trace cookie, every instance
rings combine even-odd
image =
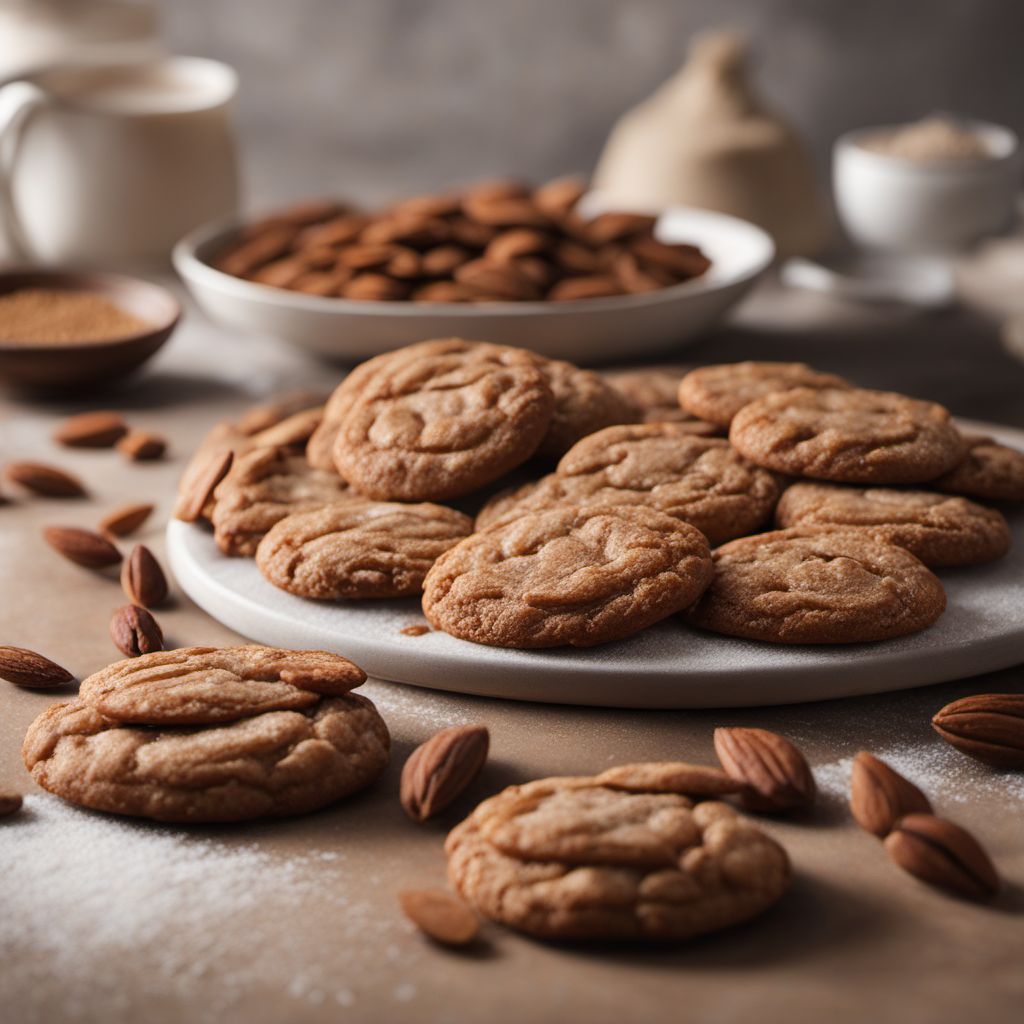
[[[681,793],[620,792],[598,784],[597,780],[555,778],[512,787],[479,805],[470,817],[451,832],[446,843],[450,880],[463,898],[485,916],[524,933],[546,940],[683,940],[749,920],[778,901],[790,882],[790,869],[786,851],[728,805],[715,801],[697,803]]]
[[[854,643],[888,639],[922,630],[936,621],[946,606],[943,585],[916,557],[904,549],[859,532],[793,528],[735,540],[714,551],[715,574],[711,586],[685,616],[693,624],[717,633],[782,644]]]
[[[680,382],[685,374],[684,370],[664,369],[651,369],[647,370],[625,371],[606,374],[605,379],[632,402],[640,411],[640,421],[645,423],[674,422],[686,425],[688,432],[698,436],[721,436],[725,432],[723,427],[694,416],[679,405],[678,396]]]
[[[25,765],[38,785],[64,799],[96,810],[173,822],[227,822],[304,813],[326,806],[371,784],[387,767],[390,740],[382,719],[368,699],[346,692],[361,681],[362,672],[343,658],[323,652],[293,652],[249,647],[223,649],[195,648],[148,655],[115,665],[84,682],[78,700],[52,705],[30,725],[22,750]]]
[[[1001,558],[1009,550],[1011,539],[1008,525],[1003,514],[960,497],[952,497],[925,491],[877,488],[869,489],[826,484],[796,483],[784,492],[776,510],[776,524],[781,527],[795,526],[864,529],[876,538],[905,548],[929,566],[942,567],[978,564]]]
[[[424,585],[423,610],[430,624],[454,636],[486,645],[515,648],[586,647],[624,638],[690,605],[707,586],[712,571],[707,541],[699,530],[648,507],[622,505],[614,507],[558,508],[524,515],[505,525],[469,536],[439,558],[428,574]]]
[[[668,423],[628,425],[608,428],[581,440],[560,461],[555,475],[492,498],[478,514],[478,529],[507,520],[525,511],[562,506],[585,508],[596,505],[644,504],[699,528],[713,545],[752,532],[769,519],[781,489],[774,475],[744,460],[724,439],[694,437],[683,425]]]
[[[933,481],[931,485],[940,491],[999,502],[1024,502],[1024,452],[997,442],[991,437],[974,434],[963,434],[963,439],[967,449],[965,458],[951,470]]]
[[[337,474],[334,458],[334,449],[341,423],[349,408],[362,389],[363,385],[394,353],[386,353],[356,366],[337,387],[326,402],[321,420],[310,437],[305,449],[306,459],[313,468]]]
[[[351,501],[289,516],[277,523],[264,537],[256,553],[256,563],[265,578],[279,588],[304,597],[332,600],[399,597],[420,594],[427,572],[440,555],[472,532],[472,521],[466,515],[438,505]]]
[[[334,451],[335,464],[342,477],[364,496],[380,500],[441,500],[463,496],[494,480],[532,456],[550,426],[555,401],[531,354],[505,347],[454,339],[411,346],[389,355],[386,372],[370,372],[339,429]]]
[[[803,363],[745,361],[736,363],[707,366],[690,371],[680,382],[677,395],[679,405],[692,415],[727,429],[734,416],[746,404],[769,394],[799,387],[812,388],[842,388],[848,386],[843,379],[831,374],[822,373]]]
[[[274,524],[293,513],[353,498],[347,485],[336,473],[313,469],[302,455],[283,448],[260,448],[237,457],[227,475],[214,492],[215,505],[211,515],[216,543],[223,553],[234,556],[252,556],[263,537]]]
[[[963,459],[964,443],[943,406],[893,393],[861,389],[797,388],[789,391],[777,392],[746,405],[734,416],[728,437],[736,449],[754,463],[784,473],[847,483],[880,484],[913,484],[929,481],[951,469]]]

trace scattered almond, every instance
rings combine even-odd
[[[76,477],[56,467],[41,463],[26,461],[9,463],[4,469],[7,479],[38,495],[46,497],[84,497],[87,493],[85,487]]]
[[[8,817],[14,814],[21,809],[24,800],[20,794],[4,790],[0,790],[0,818]]]
[[[948,743],[963,753],[994,766],[1005,768],[1024,768],[1024,693],[1012,694],[984,694],[966,697],[952,702],[941,709],[932,719],[932,727]]]
[[[714,733],[715,752],[727,774],[744,785],[740,798],[746,807],[756,812],[773,813],[804,809],[813,805],[816,794],[816,786],[806,759],[792,743],[775,733],[758,728],[717,728]]]
[[[399,892],[398,899],[403,913],[423,932],[436,941],[449,946],[464,946],[474,941],[479,934],[480,922],[473,910],[451,893],[440,889],[416,889]]]
[[[147,609],[134,605],[127,605],[117,609],[113,614],[110,623],[110,636],[115,646],[128,657],[135,657],[163,650],[163,635],[158,623]]]
[[[136,503],[122,506],[110,513],[99,522],[99,531],[104,534],[119,537],[127,536],[139,529],[152,513],[154,509],[154,505],[147,503]]]
[[[423,822],[447,807],[467,788],[480,772],[486,760],[489,746],[489,732],[484,725],[468,725],[442,730],[414,750],[405,763],[400,780],[400,803],[413,821]]]
[[[70,417],[61,423],[54,432],[53,438],[57,443],[70,447],[105,448],[113,446],[127,433],[127,425],[120,414],[110,411],[93,411]]]
[[[899,867],[923,881],[974,899],[989,899],[998,891],[1000,883],[996,870],[986,852],[971,834],[959,826],[929,814],[911,814],[900,819],[884,841],[885,848],[890,857]]]
[[[194,522],[200,518],[217,485],[227,473],[233,460],[233,450],[228,449],[221,451],[213,451],[192,474],[179,498],[175,511],[176,518],[188,522]]]
[[[109,540],[101,535],[92,531],[76,527],[54,526],[44,528],[43,537],[52,548],[69,560],[81,566],[92,569],[101,569],[121,563],[121,554]]]
[[[930,814],[933,808],[923,792],[883,761],[862,750],[854,759],[851,775],[850,807],[853,817],[863,829],[881,838],[888,835],[898,820],[906,815],[922,813]]]
[[[39,653],[23,648],[11,646],[0,646],[0,677],[23,687],[37,689],[46,689],[60,686],[73,680],[73,675],[62,667]]]
[[[132,603],[149,608],[157,607],[167,599],[168,587],[166,577],[158,561],[149,549],[143,545],[137,544],[123,563],[121,573],[121,584],[126,595]]]
[[[120,452],[132,461],[149,461],[162,458],[167,450],[167,441],[159,435],[143,431],[132,430],[118,441],[117,447]]]

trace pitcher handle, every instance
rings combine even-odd
[[[0,242],[14,259],[27,260],[29,253],[23,228],[15,206],[12,183],[12,177],[23,127],[29,115],[46,101],[46,93],[33,83],[26,81],[16,81],[0,86]]]

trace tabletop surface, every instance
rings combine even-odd
[[[1024,777],[979,766],[943,744],[928,726],[933,711],[962,694],[1024,690],[1020,668],[940,686],[874,697],[765,709],[687,712],[640,712],[525,704],[465,697],[371,681],[361,691],[377,703],[394,737],[392,767],[372,791],[304,819],[213,828],[159,827],[76,810],[33,789],[18,752],[26,726],[55,696],[0,684],[0,784],[29,794],[24,812],[0,826],[0,1006],[21,1024],[56,1021],[427,1021],[732,1021],[899,1020],[903,1023],[1018,1020],[1024,989],[1020,960],[1024,890]],[[796,879],[785,899],[761,920],[706,939],[665,949],[557,947],[533,942],[489,925],[481,948],[463,955],[444,951],[424,941],[396,910],[399,889],[444,884],[443,835],[481,797],[511,783],[554,774],[590,773],[621,762],[672,759],[713,762],[712,728],[743,724],[778,730],[802,747],[815,771],[822,800],[809,819],[764,823],[791,853]],[[333,387],[343,371],[310,360],[269,339],[230,337],[190,310],[179,332],[142,377],[93,401],[168,436],[173,450],[162,463],[128,465],[116,452],[59,450],[48,437],[54,424],[86,403],[2,403],[1,459],[44,459],[82,475],[93,494],[89,502],[15,498],[0,510],[0,641],[39,650],[83,677],[117,658],[106,631],[110,612],[123,601],[118,584],[65,563],[44,545],[39,530],[48,523],[90,525],[123,501],[153,500],[159,508],[138,538],[160,555],[174,487],[187,455],[209,427],[269,394],[296,386]],[[768,287],[749,302],[733,325],[679,354],[680,360],[704,363],[749,358],[802,359],[859,383],[937,399],[959,415],[1024,427],[1024,367],[1001,349],[997,325],[965,309],[935,314],[857,309]],[[937,812],[967,826],[985,843],[1007,884],[992,906],[975,906],[927,888],[890,866],[878,842],[851,823],[846,807],[849,761],[862,748],[888,759],[929,793]],[[485,721],[492,734],[492,758],[469,797],[433,824],[413,826],[397,805],[398,772],[410,749],[441,727]],[[239,639],[177,594],[160,618],[169,646],[236,643]]]

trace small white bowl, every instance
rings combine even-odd
[[[272,335],[326,358],[346,362],[358,361],[412,342],[438,337],[456,336],[525,346],[547,356],[588,364],[635,358],[641,355],[678,349],[717,323],[750,289],[773,262],[775,247],[770,237],[761,229],[741,219],[706,210],[678,207],[661,214],[656,232],[663,241],[696,243],[713,262],[701,278],[647,294],[559,303],[530,302],[473,304],[433,304],[361,301],[307,295],[243,280],[215,269],[210,262],[240,228],[238,222],[203,227],[185,237],[173,250],[173,263],[199,305],[211,318],[228,327],[251,333]]]
[[[900,126],[878,126],[846,133],[836,141],[833,153],[833,186],[838,215],[851,240],[863,247],[898,252],[954,252],[1004,228],[1012,217],[1015,198],[1020,186],[1022,155],[1017,136],[1007,128],[986,122],[967,121],[962,124],[983,137],[992,156],[974,159],[922,161],[872,151],[861,144],[867,137],[894,130]]]

